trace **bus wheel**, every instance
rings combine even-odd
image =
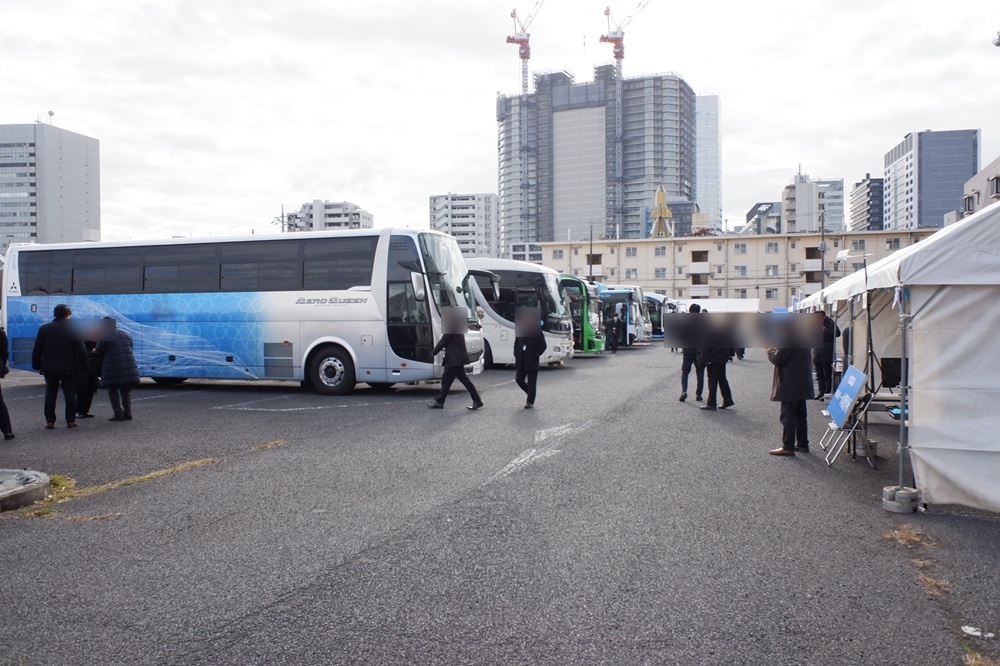
[[[484,369],[491,369],[494,367],[492,351],[490,346],[488,342],[484,340]]]
[[[342,349],[330,346],[321,349],[314,354],[310,364],[310,378],[313,388],[319,393],[325,395],[343,395],[351,392],[355,385],[355,371],[350,356]]]
[[[157,384],[163,386],[174,386],[179,385],[186,381],[187,378],[179,377],[152,377],[151,379]]]

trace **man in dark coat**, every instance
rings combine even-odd
[[[525,409],[531,409],[535,400],[537,378],[540,362],[540,358],[547,348],[544,335],[538,326],[537,316],[532,313],[529,313],[517,323],[522,334],[514,339],[514,351],[516,378],[516,383],[526,394]],[[523,319],[529,317],[534,318],[530,326]]]
[[[54,320],[39,327],[32,354],[32,366],[45,377],[46,388],[44,404],[44,413],[46,421],[46,430],[54,428],[56,418],[55,409],[58,394],[61,388],[65,402],[65,416],[68,428],[76,428],[76,374],[87,368],[87,358],[83,342],[79,339],[68,320],[72,312],[66,304],[59,304],[54,307]]]
[[[774,366],[771,400],[781,403],[779,419],[782,426],[782,447],[769,451],[770,455],[783,456],[795,456],[795,450],[808,451],[807,400],[811,397],[813,389],[809,350],[805,348],[769,348],[767,351],[768,359]]]
[[[473,404],[466,408],[476,410],[484,406],[475,387],[465,372],[465,365],[472,363],[466,347],[464,333],[454,332],[443,333],[440,340],[434,348],[432,353],[436,355],[443,350],[445,355],[443,362],[444,370],[441,382],[441,389],[437,397],[427,405],[433,409],[443,409],[446,398],[453,383],[456,379],[464,385],[472,397]],[[459,322],[451,321],[445,321],[445,330],[457,331]],[[453,318],[449,312],[448,320]]]
[[[818,388],[818,392],[814,398],[818,400],[823,398],[825,394],[832,394],[832,383],[835,340],[841,333],[835,322],[822,311],[816,311],[816,315],[822,327],[823,335],[823,346],[815,349],[813,353],[813,360]]]
[[[87,368],[77,373],[76,387],[77,411],[78,418],[91,418],[95,417],[90,412],[98,386],[98,381],[101,371],[101,360],[96,354],[97,343],[93,341],[84,341],[88,362]]]
[[[701,410],[712,411],[718,409],[726,409],[735,405],[726,374],[726,367],[735,352],[732,348],[709,348],[698,349],[698,361],[705,366],[708,382],[708,397],[705,405],[701,406]],[[723,402],[721,406],[717,406],[717,395],[721,391]]]
[[[679,401],[684,402],[688,396],[688,378],[692,368],[695,370],[696,382],[696,394],[695,398],[698,402],[702,401],[702,396],[704,388],[705,366],[698,362],[698,348],[694,347],[686,347],[682,349],[682,358],[681,381],[682,391]],[[697,314],[701,313],[701,305],[694,303],[689,306],[688,312],[692,314]]]
[[[96,355],[102,359],[101,374],[102,383],[107,388],[114,415],[109,421],[132,421],[131,388],[139,382],[139,373],[133,350],[134,346],[133,340],[127,331],[117,328],[114,319],[109,319],[109,330],[106,338],[97,345]]]
[[[616,354],[619,346],[619,338],[621,331],[621,322],[618,316],[617,312],[613,312],[608,318],[605,325],[605,330],[607,346],[611,350],[612,354]]]

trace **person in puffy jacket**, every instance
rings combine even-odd
[[[113,319],[107,318],[109,326],[105,338],[97,346],[95,354],[101,358],[101,375],[102,385],[107,388],[114,415],[110,421],[128,421],[133,420],[131,400],[131,388],[139,383],[139,373],[133,350],[134,342],[128,332],[118,327]]]

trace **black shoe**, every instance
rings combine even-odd
[[[107,420],[114,422],[121,422],[125,421],[125,420],[124,416],[117,415]]]
[[[823,399],[824,397],[824,393],[823,395],[822,393],[815,396],[814,399],[818,401]]]
[[[698,402],[702,402],[703,399],[701,395],[699,393],[697,396],[696,394],[695,400]]]
[[[4,433],[3,437],[6,442],[15,438],[15,435],[12,433]]]
[[[717,407],[713,405],[704,405],[700,407],[701,410],[710,411],[716,411]]]
[[[724,410],[731,407],[735,406],[735,402],[729,402],[721,405],[719,408]]]
[[[428,407],[432,409],[443,409],[444,405],[435,400],[433,400],[427,404]]]
[[[682,392],[679,399],[680,402],[685,402],[687,398],[687,394],[686,392]]]
[[[479,409],[483,407],[484,406],[482,402],[480,401],[476,401],[471,405],[467,406],[467,409],[474,411]]]
[[[533,409],[533,403],[529,402],[528,402],[524,405],[524,409]]]
[[[126,421],[130,421],[134,419],[133,418],[131,414],[125,414],[124,416],[124,420]]]
[[[810,449],[808,445],[796,445],[794,448],[799,451],[801,451],[808,452]]]
[[[78,418],[94,418],[96,417],[92,414],[86,413],[85,413],[76,414]]]

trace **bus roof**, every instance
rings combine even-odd
[[[538,264],[522,261],[506,259],[500,259],[481,257],[466,258],[466,263],[469,268],[485,270],[506,270],[541,273],[551,274],[558,277],[559,273],[554,269]]]
[[[143,241],[137,240],[115,241],[58,243],[43,244],[35,243],[15,243],[10,245],[8,251],[33,251],[90,248],[139,247],[220,243],[266,241],[293,239],[378,236],[395,234],[412,236],[423,233],[451,237],[441,232],[426,229],[394,228],[389,227],[376,229],[339,230],[285,233],[281,234],[252,234],[246,235],[159,239]]]

